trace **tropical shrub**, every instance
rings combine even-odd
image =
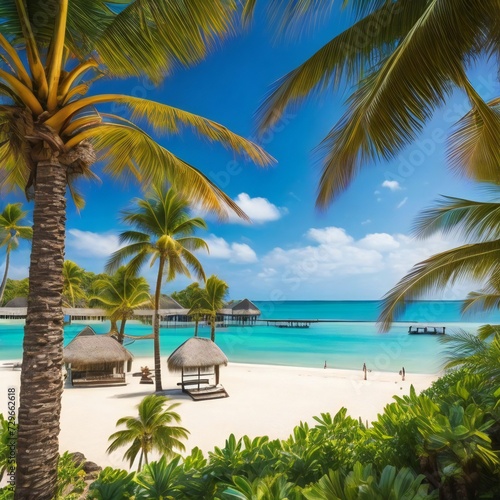
[[[134,498],[134,494],[136,485],[133,481],[135,473],[127,473],[127,471],[118,469],[113,469],[110,467],[106,467],[100,474],[96,481],[90,484],[88,500],[122,500]]]
[[[395,467],[389,465],[385,467],[379,477],[371,464],[364,466],[357,462],[352,470],[347,474],[341,470],[333,471],[322,477],[318,483],[303,492],[304,496],[307,500],[352,500],[359,499],[382,500],[429,500],[438,498],[437,492],[428,495],[428,485],[423,485],[424,475],[416,475],[411,469],[403,468],[398,472]]]
[[[83,463],[79,464],[76,463],[72,455],[68,452],[64,452],[59,458],[58,469],[58,477],[56,493],[55,499],[74,500],[78,500],[81,494],[84,490],[86,486],[85,479],[85,472],[83,469]]]

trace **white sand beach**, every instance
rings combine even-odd
[[[216,446],[222,447],[230,432],[240,437],[246,434],[252,437],[266,435],[272,438],[286,438],[301,420],[314,424],[313,416],[326,412],[334,414],[344,405],[352,417],[372,421],[394,395],[407,395],[412,384],[418,392],[428,387],[439,375],[407,373],[404,383],[397,373],[369,371],[367,381],[363,380],[363,371],[308,368],[230,363],[227,367],[221,367],[221,382],[229,394],[229,398],[194,402],[176,386],[181,374],[167,372],[166,357],[162,360],[164,393],[180,404],[177,410],[182,419],[181,425],[191,431],[186,446],[188,453],[195,445],[206,453]],[[115,424],[119,417],[136,415],[135,407],[144,396],[154,391],[154,385],[141,385],[138,378],[127,374],[127,386],[84,388],[64,387],[61,422],[60,450],[80,451],[90,460],[102,466],[127,467],[120,452],[107,455],[108,438],[116,429]],[[18,394],[20,370],[0,369],[0,412],[5,414],[7,407],[7,387],[17,387]],[[141,366],[154,367],[153,358],[135,358],[132,372],[139,371]]]

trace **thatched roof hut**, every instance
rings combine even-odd
[[[200,368],[203,369],[209,368],[214,366],[227,365],[228,359],[222,351],[214,342],[207,338],[197,337],[192,337],[179,346],[169,357],[167,362],[169,370],[173,371],[192,370]]]
[[[105,335],[97,335],[91,327],[87,326],[64,348],[63,355],[64,361],[71,376],[72,384],[76,381],[91,383],[125,383],[125,363],[127,363],[127,371],[131,371],[131,363],[134,356],[116,340],[112,337]]]
[[[186,384],[197,382],[208,383],[208,379],[203,377],[215,376],[215,385],[219,384],[219,371],[220,365],[227,365],[228,359],[219,347],[211,340],[207,338],[196,337],[192,337],[179,346],[169,357],[167,363],[170,371],[178,371],[182,372],[182,385],[184,389]],[[186,378],[193,377],[193,380],[186,380]]]

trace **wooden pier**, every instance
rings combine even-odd
[[[265,320],[260,320],[258,321],[265,322],[267,326],[275,326],[281,328],[309,328],[311,323],[318,323],[320,320],[312,320],[290,319],[267,319]]]
[[[445,334],[445,327],[427,326],[423,326],[425,325],[419,326],[420,325],[415,326],[411,325],[408,330],[408,334],[412,334],[443,335]]]

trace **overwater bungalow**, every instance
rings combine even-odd
[[[261,312],[255,304],[246,298],[242,300],[234,300],[227,303],[222,309],[218,311],[217,321],[221,321],[225,324],[255,324]]]
[[[181,372],[181,381],[178,385],[195,400],[214,399],[219,398],[228,397],[228,392],[219,384],[220,374],[220,365],[226,366],[228,362],[227,358],[220,348],[211,340],[207,338],[197,337],[192,337],[179,346],[169,357],[167,361],[168,369],[175,372]]]
[[[441,327],[421,325],[417,325],[415,326],[413,325],[409,327],[408,333],[411,334],[421,334],[440,335],[444,335],[446,327]]]
[[[126,385],[125,373],[131,371],[133,355],[114,338],[106,335],[97,335],[91,327],[87,326],[64,348],[63,356],[68,378],[72,386]]]

